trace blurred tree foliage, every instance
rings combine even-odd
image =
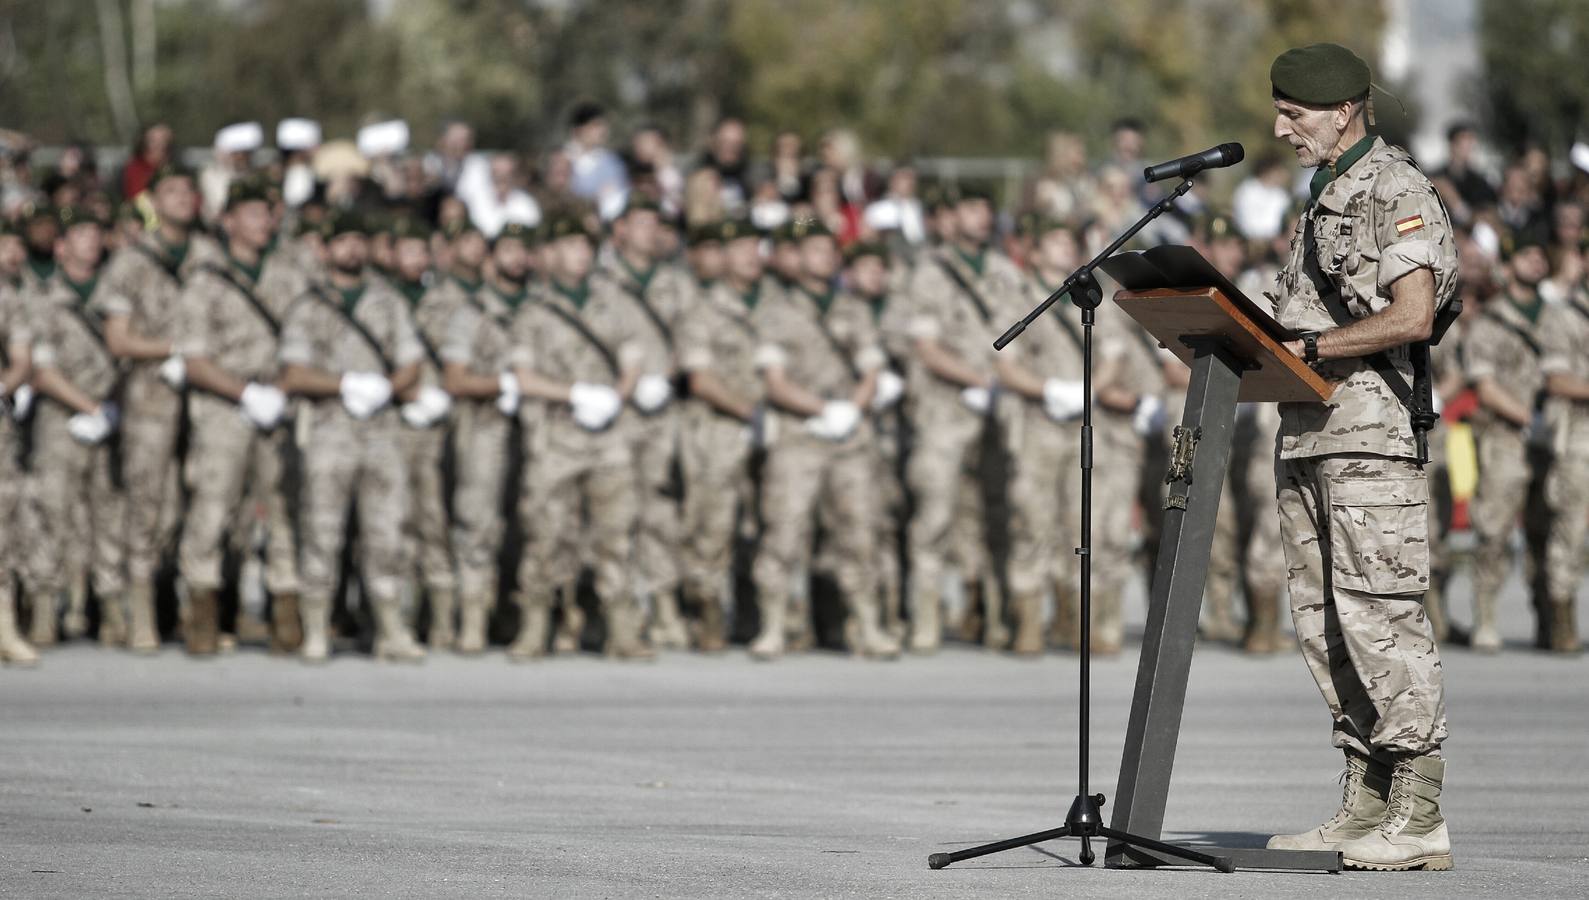
[[[1513,151],[1532,141],[1558,152],[1575,140],[1589,139],[1589,79],[1584,78],[1584,50],[1589,47],[1589,4],[1579,0],[1481,0],[1479,12],[1482,57],[1486,73],[1478,92],[1491,134]]]
[[[1065,3],[1027,0],[381,0],[0,0],[0,122],[51,140],[127,141],[117,122],[167,120],[185,143],[204,144],[216,128],[231,121],[310,115],[321,118],[330,136],[347,135],[368,115],[405,116],[424,142],[441,120],[456,116],[477,125],[482,145],[541,149],[561,140],[565,113],[580,98],[606,102],[620,128],[647,120],[662,123],[682,148],[693,148],[719,115],[745,116],[759,148],[777,129],[792,128],[810,136],[837,125],[854,127],[874,155],[1037,155],[1045,133],[1059,127],[1085,133],[1101,151],[1109,122],[1127,115],[1148,121],[1150,151],[1165,155],[1232,139],[1267,148],[1270,110],[1267,68],[1274,55],[1291,44],[1337,39],[1371,58],[1383,20],[1380,0],[1075,0]],[[116,115],[108,39],[127,41],[121,61],[142,59],[136,25],[140,5],[154,23],[153,69],[132,74],[134,118]]]

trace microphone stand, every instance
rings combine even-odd
[[[1232,859],[1123,832],[1104,825],[1100,814],[1106,796],[1089,792],[1091,625],[1091,582],[1092,340],[1096,308],[1102,303],[1102,293],[1093,271],[1193,187],[1193,179],[1187,176],[1175,189],[1094,258],[1071,274],[1051,295],[1006,332],[994,344],[996,350],[1002,350],[1057,301],[1068,294],[1081,311],[1083,327],[1084,400],[1080,438],[1081,497],[1080,545],[1075,551],[1080,558],[1080,608],[1078,792],[1061,827],[957,851],[930,854],[928,862],[931,869],[941,869],[953,863],[1055,839],[1072,837],[1081,839],[1080,863],[1089,867],[1095,860],[1090,838],[1098,837],[1228,872],[1235,871]]]

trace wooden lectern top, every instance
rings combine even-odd
[[[1114,301],[1163,345],[1189,366],[1195,350],[1182,339],[1215,336],[1237,358],[1252,367],[1242,375],[1238,398],[1242,401],[1281,402],[1318,402],[1330,399],[1334,386],[1290,352],[1261,323],[1216,287],[1170,288],[1118,292]]]

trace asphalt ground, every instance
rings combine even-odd
[[[1308,874],[1078,868],[1076,841],[1059,841],[929,871],[927,854],[1059,825],[1075,792],[1076,657],[1062,653],[1027,662],[956,645],[933,657],[875,664],[825,652],[759,665],[737,651],[713,659],[673,653],[652,664],[617,664],[586,656],[513,666],[498,652],[479,659],[435,658],[422,667],[393,667],[346,654],[317,669],[248,649],[211,661],[189,661],[174,647],[144,659],[79,643],[49,652],[38,670],[0,669],[0,897],[990,897],[1088,895],[1123,897],[1583,897],[1589,890],[1589,659],[1557,659],[1525,649],[1531,621],[1515,588],[1503,618],[1508,652],[1484,658],[1453,647],[1444,654],[1451,733],[1445,810],[1454,839],[1455,872]],[[1165,828],[1170,838],[1260,847],[1270,832],[1316,825],[1335,807],[1342,757],[1328,746],[1329,722],[1309,675],[1294,652],[1255,660],[1219,646],[1201,646],[1195,658]],[[1135,645],[1094,667],[1093,790],[1113,794],[1137,659]]]

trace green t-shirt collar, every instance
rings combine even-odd
[[[1536,292],[1532,292],[1529,300],[1523,300],[1511,295],[1509,299],[1515,310],[1527,319],[1531,325],[1537,325],[1539,317],[1543,309],[1544,303],[1543,297]]]
[[[97,285],[98,277],[97,273],[86,281],[78,283],[62,272],[61,279],[76,295],[81,303],[87,304]]]
[[[759,302],[761,294],[761,283],[758,281],[751,286],[749,290],[741,293],[741,298],[749,310],[755,310]]]
[[[981,247],[973,254],[969,254],[957,243],[954,248],[959,256],[973,271],[979,277],[983,274],[986,258],[986,247]]]
[[[342,300],[344,313],[350,317],[354,314],[355,309],[365,292],[367,285],[362,281],[357,285],[350,288],[338,288],[337,291]]]
[[[834,290],[830,289],[821,294],[814,293],[803,283],[797,285],[798,289],[812,300],[817,306],[821,314],[825,316],[831,308],[836,295]]]
[[[257,284],[261,276],[266,257],[266,253],[262,251],[256,263],[252,265],[244,264],[228,251],[228,258],[233,267],[247,276],[251,283]]]
[[[657,267],[655,263],[642,272],[634,267],[622,254],[618,254],[617,258],[621,266],[636,283],[643,294],[648,289],[649,283],[657,271]]]
[[[422,281],[409,281],[399,279],[398,286],[400,291],[408,301],[411,307],[417,307],[427,290]]]
[[[1335,162],[1322,165],[1317,169],[1310,183],[1310,192],[1311,200],[1316,202],[1328,184],[1346,172],[1372,149],[1375,140],[1374,136],[1370,135],[1363,138],[1343,153]]]
[[[581,280],[577,286],[571,287],[565,285],[555,278],[550,278],[550,283],[554,290],[572,303],[576,309],[582,312],[590,296],[589,284],[588,279]]]

